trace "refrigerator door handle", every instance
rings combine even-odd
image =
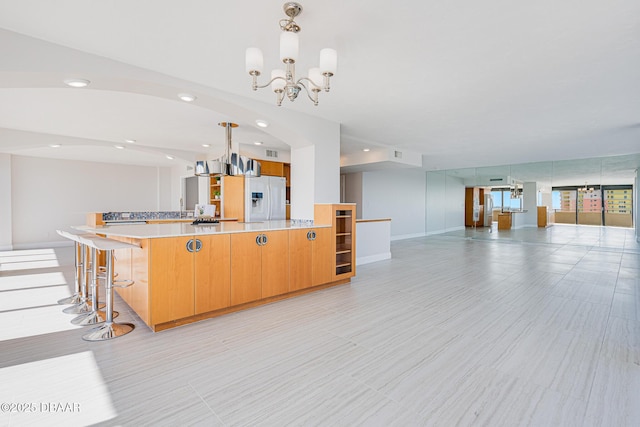
[[[270,181],[267,185],[267,189],[268,207],[267,220],[271,220],[272,214],[272,204],[273,204],[271,188],[271,184]]]

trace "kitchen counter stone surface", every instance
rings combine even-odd
[[[296,229],[329,228],[331,224],[300,225],[294,224],[288,220],[281,220],[277,221],[272,221],[245,223],[239,222],[221,222],[217,224],[207,225],[193,225],[189,223],[132,224],[120,225],[109,225],[94,227],[84,225],[71,227],[75,229],[98,234],[102,234],[108,237],[125,237],[141,239],[156,238],[165,238],[185,236],[221,234],[249,232],[264,232],[281,230]]]

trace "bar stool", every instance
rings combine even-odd
[[[80,257],[81,257],[80,253],[84,254],[84,251],[81,252],[81,245],[78,241],[74,241],[74,246],[75,250],[74,254],[75,276],[75,291],[71,296],[58,300],[57,303],[63,305],[74,304],[79,304],[81,301],[81,284],[80,279],[83,266],[83,262]],[[68,239],[70,237],[60,230],[56,230],[57,233],[63,237]]]
[[[134,282],[130,280],[121,280],[114,283],[114,269],[113,267],[114,255],[113,251],[118,249],[139,248],[140,246],[114,240],[91,235],[90,237],[86,235],[81,237],[81,240],[90,247],[102,251],[106,251],[106,283],[105,287],[106,293],[106,316],[104,324],[92,329],[86,334],[82,338],[87,341],[102,341],[118,337],[129,333],[136,327],[130,323],[117,323],[113,322],[114,287],[125,287],[133,285]]]
[[[106,318],[106,311],[100,310],[101,307],[99,303],[98,280],[102,279],[106,280],[106,269],[102,274],[98,274],[102,267],[98,267],[98,250],[94,247],[90,247],[90,277],[90,285],[92,298],[90,303],[91,308],[90,312],[81,314],[71,320],[71,323],[77,325],[82,326],[95,325],[105,322]],[[113,318],[117,317],[120,313],[113,311]]]
[[[76,280],[78,291],[78,297],[76,297],[74,293],[71,298],[79,301],[68,307],[62,310],[64,313],[77,315],[90,312],[92,310],[88,296],[88,281],[87,279],[89,271],[94,267],[90,267],[86,257],[86,252],[87,246],[81,237],[90,235],[80,231],[55,230],[58,234],[75,242],[77,247],[79,244],[80,257],[79,268],[76,268]]]

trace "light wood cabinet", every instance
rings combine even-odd
[[[150,281],[152,285],[151,302],[151,317],[154,324],[161,323],[194,315],[194,253],[187,251],[187,243],[191,241],[193,237],[177,237],[173,238],[165,238],[151,239],[150,258]]]
[[[261,246],[255,241],[260,233],[239,233],[231,235],[231,304],[235,305],[257,300],[262,297],[261,276]]]
[[[223,192],[222,181],[221,177],[210,177],[210,204],[216,206],[216,212],[215,216],[219,218],[222,214],[222,196]]]
[[[356,240],[355,233],[356,229],[355,224],[355,215],[356,209],[355,204],[317,204],[315,207],[315,222],[322,224],[331,224],[332,242],[331,241],[332,263],[332,279],[336,280],[346,279],[355,276],[355,249]]]
[[[183,237],[150,239],[150,279],[153,290],[151,294],[151,319],[154,324],[167,322],[223,308],[230,307],[230,235],[187,236]]]
[[[223,201],[221,202],[222,218],[235,218],[239,221],[244,221],[244,196],[245,176],[224,176],[222,179],[222,195]]]
[[[262,298],[283,294],[289,292],[289,285],[290,281],[289,270],[289,244],[288,231],[274,231],[262,233],[267,239],[261,247],[262,294]]]
[[[230,236],[227,234],[211,235],[198,236],[197,240],[201,241],[201,249],[194,253],[195,263],[195,279],[194,284],[195,306],[195,314],[199,314],[223,308],[229,307],[231,303],[230,298]]]
[[[319,228],[315,229],[289,230],[290,266],[290,290],[293,291],[307,288],[330,282],[332,278],[331,228]]]
[[[261,175],[271,176],[284,177],[284,163],[265,160],[259,160],[261,167]]]
[[[289,248],[288,231],[272,231],[274,232],[240,233],[231,235],[231,305],[237,305],[289,292],[289,261],[288,252]]]

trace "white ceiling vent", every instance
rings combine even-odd
[[[396,150],[395,152],[394,150],[394,157],[396,158],[400,158],[401,160],[402,156],[402,152]]]
[[[277,158],[278,158],[278,152],[275,150],[266,150],[266,157]]]

